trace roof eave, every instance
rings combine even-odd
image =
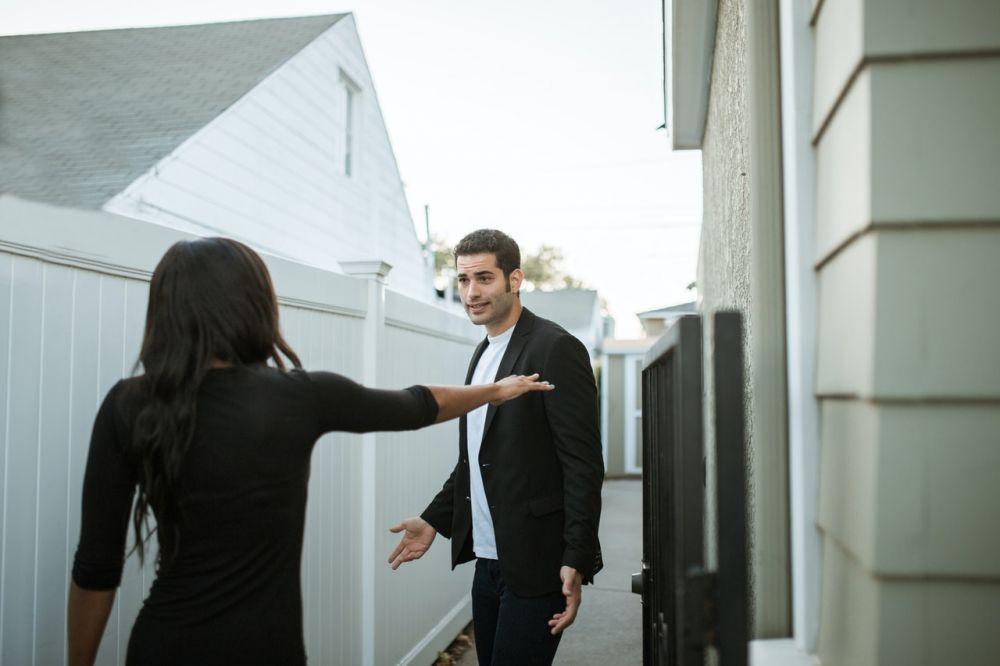
[[[700,149],[702,145],[708,108],[712,61],[714,48],[718,1],[714,0],[663,0],[664,70],[665,74],[664,97],[667,128],[673,149]]]

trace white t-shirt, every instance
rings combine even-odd
[[[470,473],[470,495],[472,515],[473,549],[476,557],[486,559],[498,560],[494,528],[489,505],[486,497],[479,458],[488,405],[483,405],[467,415],[467,450]],[[483,384],[495,381],[499,366],[514,330],[513,326],[495,337],[488,336],[488,344],[477,364],[471,379],[471,384]]]

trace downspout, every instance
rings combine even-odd
[[[754,590],[752,635],[754,639],[788,637],[791,633],[791,588],[790,573],[786,340],[780,91],[778,41],[778,0],[746,0],[749,104],[749,208],[751,247],[750,273],[751,281],[749,354],[754,415],[754,435],[750,451],[752,532],[751,569]]]
[[[815,397],[817,333],[817,288],[814,268],[816,213],[816,157],[811,141],[814,47],[809,4],[796,0],[780,0],[782,125],[783,137],[786,284],[789,411],[789,474],[790,478],[793,635],[800,651],[816,653],[819,631],[822,559],[821,536],[816,526],[819,479],[819,407]]]

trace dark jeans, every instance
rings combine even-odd
[[[565,610],[565,597],[559,592],[539,597],[522,597],[514,594],[505,584],[497,560],[477,559],[472,591],[473,618],[477,654],[480,666],[513,666],[530,665],[546,666],[551,665],[562,635],[552,635],[548,622],[555,613]]]

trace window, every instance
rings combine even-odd
[[[345,147],[344,160],[344,171],[345,175],[350,176],[352,172],[353,131],[354,98],[355,94],[351,87],[346,87],[345,92],[346,107],[345,112],[345,124],[344,143]]]
[[[342,139],[342,158],[341,168],[343,174],[350,177],[356,170],[357,149],[356,140],[360,87],[341,70],[340,79],[344,95],[342,111],[342,126],[343,130]]]

